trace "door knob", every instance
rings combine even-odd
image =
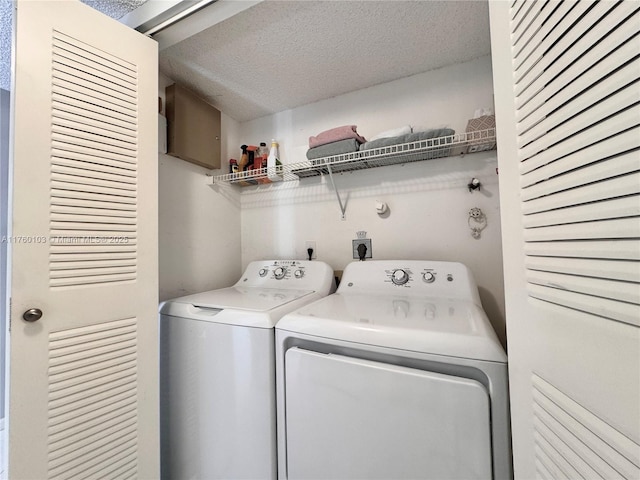
[[[43,313],[40,309],[36,308],[32,308],[30,309],[29,309],[23,313],[23,319],[28,322],[33,322],[37,321],[41,318]]]

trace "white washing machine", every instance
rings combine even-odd
[[[161,462],[161,478],[178,480],[193,479],[275,479],[277,474],[276,444],[274,326],[284,314],[327,295],[336,289],[332,269],[322,261],[252,261],[235,286],[169,300],[160,306]]]
[[[336,293],[286,315],[276,326],[276,364],[277,374],[279,479],[395,479],[512,479],[508,400],[507,357],[482,308],[476,285],[468,269],[460,263],[419,261],[368,261],[348,264]]]

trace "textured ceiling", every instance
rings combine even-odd
[[[491,53],[487,1],[287,1],[267,0],[160,52],[160,70],[167,76],[195,91],[222,111],[239,121],[245,121],[389,81],[449,65],[470,60]]]
[[[13,8],[11,0],[0,0],[0,88],[6,90],[10,90],[11,74],[11,54],[12,32],[12,26]]]
[[[0,0],[0,88],[10,90],[11,74],[11,57],[12,25],[12,17],[13,11],[12,0]],[[103,13],[113,18],[118,19],[137,8],[149,0],[81,0],[82,2]]]

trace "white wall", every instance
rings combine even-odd
[[[470,267],[478,283],[483,304],[501,340],[505,341],[504,303],[496,151],[341,174],[335,176],[340,192],[347,200],[346,219],[342,220],[335,194],[326,180],[318,177],[295,182],[247,187],[242,190],[242,266],[261,258],[305,258],[305,240],[315,241],[319,260],[327,261],[335,270],[342,270],[352,259],[351,241],[359,230],[365,230],[372,239],[373,259],[423,259],[461,261]],[[466,63],[452,66],[351,93],[239,125],[242,142],[254,144],[274,138],[280,141],[282,162],[289,163],[304,160],[309,136],[329,128],[345,124],[356,124],[360,133],[366,137],[405,124],[440,126],[446,124],[460,133],[477,108],[493,106],[491,61],[488,56]],[[468,224],[468,210],[479,206],[487,216],[488,224],[480,239],[472,239]],[[388,202],[391,212],[387,218],[380,218],[375,211],[375,200]],[[469,193],[466,186],[472,177],[478,177],[483,184],[480,192]]]
[[[227,286],[236,282],[242,273],[240,259],[240,202],[238,192],[232,189],[214,189],[206,184],[206,174],[217,174],[221,171],[212,171],[168,155],[159,154],[159,268],[160,300]],[[238,123],[222,113],[221,151],[222,159],[229,158],[228,145],[238,143]],[[164,87],[174,82],[160,75],[160,96],[164,99]]]

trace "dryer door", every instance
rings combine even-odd
[[[356,478],[379,479],[492,479],[489,398],[485,387],[473,380],[404,367],[331,354],[323,354],[292,347],[286,354],[286,436],[287,474],[289,479],[335,479]]]

